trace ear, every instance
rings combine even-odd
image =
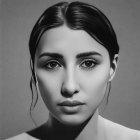
[[[110,74],[109,78],[109,82],[113,80],[112,79],[114,78],[116,72],[118,61],[118,56],[119,58],[118,54],[115,54],[113,61],[111,63]]]

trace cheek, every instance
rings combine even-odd
[[[104,97],[106,89],[107,84],[109,77],[109,72],[110,68],[108,67],[101,67],[98,69],[96,69],[89,73],[83,75],[83,77],[81,74],[81,88],[86,95],[87,99],[92,105],[95,104],[99,104],[102,100]]]
[[[55,75],[55,74],[46,73],[46,72],[42,70],[38,70],[37,72],[37,76],[38,82],[40,93],[44,101],[47,106],[50,104],[55,104],[58,99],[59,99],[60,93],[59,94],[60,90],[60,77],[56,76]]]

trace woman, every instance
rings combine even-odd
[[[35,85],[37,92],[41,94],[43,100],[49,111],[49,117],[47,122],[41,126],[30,131],[14,137],[8,140],[34,140],[38,139],[45,140],[122,140],[140,140],[140,132],[123,126],[110,121],[100,116],[98,112],[98,108],[107,92],[110,88],[110,84],[115,74],[117,66],[119,49],[115,33],[107,17],[98,9],[88,4],[80,2],[70,2],[72,3],[63,2],[55,5],[47,9],[38,20],[33,29],[30,37],[29,46],[31,57],[31,71],[32,69],[31,90],[33,84]],[[31,110],[35,106],[37,99],[32,103]]]

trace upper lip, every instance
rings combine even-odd
[[[74,106],[83,105],[85,103],[75,100],[71,101],[64,101],[58,104],[60,106]]]

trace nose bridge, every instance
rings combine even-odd
[[[67,85],[67,88],[74,88],[76,84],[76,69],[75,71],[74,66],[70,65],[69,65],[66,70],[65,74],[64,83],[66,87]]]
[[[64,74],[64,78],[62,86],[63,94],[65,91],[65,93],[73,95],[71,94],[76,93],[80,90],[79,89],[78,86],[79,88],[77,81],[78,83],[77,78],[77,76],[75,67],[71,65],[67,66],[67,67]]]

